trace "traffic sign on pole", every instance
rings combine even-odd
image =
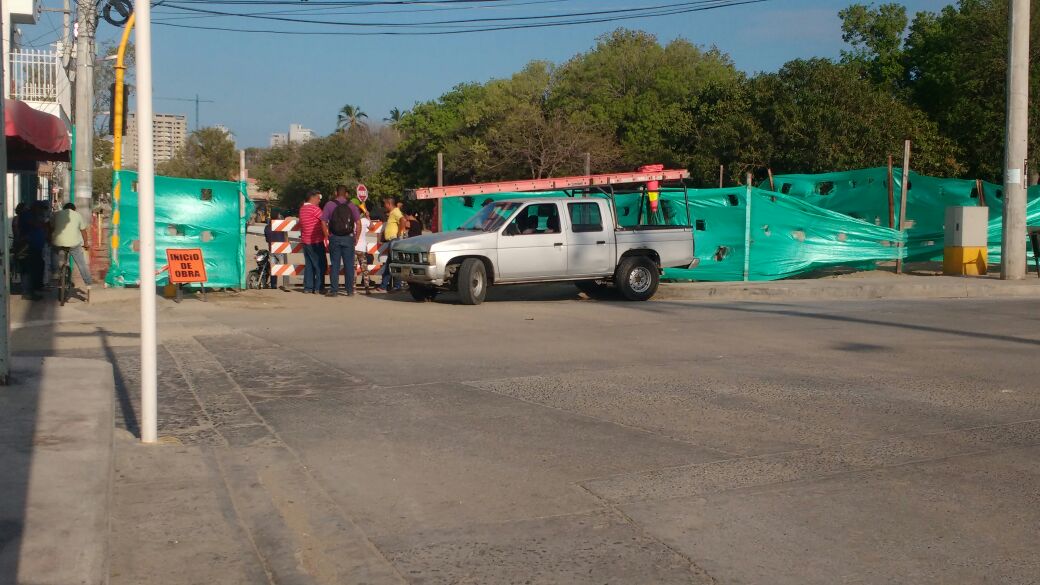
[[[357,188],[357,196],[358,200],[362,203],[366,202],[368,198],[368,191],[367,187],[363,184],[359,184]]]

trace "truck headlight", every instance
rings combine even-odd
[[[419,263],[427,265],[436,265],[436,258],[435,253],[431,252],[421,252],[419,255]]]

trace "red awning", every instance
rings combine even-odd
[[[35,109],[23,102],[11,99],[5,99],[4,109],[6,145],[9,165],[34,161],[69,161],[70,139],[65,124],[57,117]]]

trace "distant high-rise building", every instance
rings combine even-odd
[[[305,128],[300,124],[290,124],[289,128],[288,139],[289,143],[302,144],[308,142],[317,136],[311,129]]]
[[[187,134],[187,119],[185,115],[155,113],[153,117],[153,157],[156,164],[168,161],[173,158],[186,142]],[[136,168],[138,164],[137,121],[136,113],[129,113],[127,119],[127,131],[124,137],[123,156],[123,165],[127,167]]]
[[[303,144],[317,137],[316,133],[312,130],[308,128],[304,128],[301,124],[289,124],[289,129],[288,133],[271,133],[269,145],[273,148],[290,144]]]

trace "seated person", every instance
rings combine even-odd
[[[555,214],[547,218],[546,229],[545,233],[560,233],[561,229],[560,221],[559,216]]]

